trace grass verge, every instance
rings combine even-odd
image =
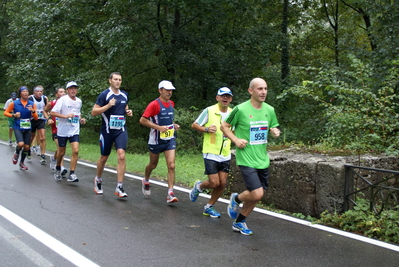
[[[176,155],[176,178],[175,183],[180,186],[191,187],[197,179],[203,180],[207,177],[204,174],[203,158],[201,154],[195,155],[179,155],[179,152],[177,148]],[[90,162],[95,163],[100,156],[99,145],[94,144],[99,137],[100,136],[94,136],[92,131],[86,129],[81,132],[82,137],[81,139],[93,138],[90,143],[80,142],[79,159]],[[149,154],[135,154],[127,152],[126,155],[126,171],[137,175],[144,176],[145,167],[149,162]],[[159,163],[156,169],[152,173],[150,177],[158,180],[167,181],[167,167],[163,152],[160,156]],[[2,116],[0,119],[0,140],[8,140],[8,126],[6,117]],[[52,140],[50,127],[47,126],[46,133],[46,151],[52,154],[56,148],[55,144]],[[115,150],[113,150],[107,162],[107,167],[116,168],[117,164],[117,159]],[[71,154],[70,146],[68,144],[66,152],[66,156],[70,156]],[[93,177],[95,176],[95,172],[93,169]],[[13,135],[13,139],[15,142],[15,138]]]

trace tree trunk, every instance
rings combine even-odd
[[[281,54],[281,74],[282,84],[285,88],[288,84],[288,80],[290,72],[289,59],[289,39],[287,35],[288,33],[288,8],[289,2],[288,0],[284,0],[283,14],[282,23],[282,36],[283,36],[281,44],[282,49]]]

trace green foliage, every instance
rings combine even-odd
[[[50,95],[56,87],[65,85],[68,80],[76,80],[80,86],[79,96],[84,100],[83,112],[95,130],[99,127],[99,117],[91,117],[90,112],[98,93],[108,87],[107,79],[110,72],[119,71],[123,77],[122,89],[128,92],[131,100],[129,104],[133,111],[132,126],[128,130],[131,138],[129,149],[142,151],[149,131],[137,123],[147,103],[157,97],[157,83],[163,79],[172,80],[177,89],[173,97],[177,107],[188,110],[181,113],[182,126],[179,144],[186,151],[197,151],[200,142],[190,129],[191,107],[201,109],[214,103],[215,90],[223,86],[229,86],[234,92],[234,103],[240,103],[248,99],[247,84],[253,77],[260,76],[266,78],[270,89],[267,101],[274,106],[285,136],[275,142],[300,142],[309,145],[322,143],[325,147],[349,149],[358,153],[370,151],[398,154],[397,97],[397,64],[393,59],[398,58],[398,5],[391,1],[355,0],[328,2],[325,9],[321,1],[289,1],[288,19],[283,21],[284,4],[280,1],[198,0],[161,1],[121,0],[112,1],[84,0],[43,1],[11,0],[0,5],[0,60],[0,81],[8,87],[0,93],[5,100],[9,93],[22,84],[32,87],[41,83],[45,88],[45,94]],[[336,29],[331,25],[325,11],[330,14],[334,3],[338,3]],[[282,63],[286,71],[290,78],[282,79]],[[281,24],[289,30],[282,33]],[[339,64],[339,69],[332,67]]]
[[[342,214],[323,212],[320,219],[314,221],[314,222],[351,232],[361,234],[367,237],[374,238],[382,241],[399,244],[399,206],[394,210],[383,210],[378,216],[369,209],[370,204],[364,199],[359,199],[353,210],[350,210]]]
[[[280,95],[279,99],[287,101],[293,106],[292,96],[297,99],[306,99],[306,109],[314,114],[313,122],[318,121],[317,132],[320,136],[320,141],[333,148],[347,149],[358,153],[369,152],[381,152],[392,153],[399,147],[398,128],[399,130],[398,97],[395,93],[397,71],[397,63],[393,61],[390,74],[377,89],[370,87],[370,78],[373,69],[353,58],[352,69],[344,73],[338,69],[322,70],[317,71],[314,81],[303,81],[302,85],[294,86]],[[291,119],[306,123],[303,118],[294,115]],[[290,125],[296,126],[298,122],[289,121]],[[299,109],[303,108],[303,102],[299,100]],[[305,116],[305,120],[310,120],[310,116]]]
[[[315,221],[315,218],[314,218],[309,215],[307,215],[307,216],[301,213],[293,213],[292,216],[296,217],[303,220],[311,221]]]
[[[9,25],[10,32],[2,47],[16,58],[6,63],[10,86],[16,87],[24,83],[31,87],[37,84],[43,84],[46,89],[65,84],[69,80],[75,80],[86,89],[79,94],[87,100],[93,102],[97,94],[104,87],[105,78],[113,71],[121,71],[124,81],[123,86],[126,91],[138,95],[147,103],[154,98],[149,92],[153,92],[161,78],[172,80],[178,89],[174,98],[180,107],[189,108],[195,101],[202,100],[207,107],[214,99],[214,93],[217,88],[227,86],[238,89],[242,84],[247,84],[254,71],[265,65],[278,43],[278,37],[268,24],[277,18],[265,15],[274,11],[267,9],[264,1],[211,1],[207,0],[195,1],[166,1],[152,2],[137,0],[130,1],[120,0],[110,2],[79,0],[57,1],[34,1],[22,0],[18,2],[8,0],[6,12],[12,19]]]
[[[180,125],[180,129],[177,132],[177,138],[178,152],[180,155],[193,154],[200,154],[202,147],[202,137],[203,135],[192,129],[191,126],[199,114],[197,114],[191,110],[182,108],[175,108],[175,122]]]
[[[306,216],[300,213],[295,213],[289,214],[283,211],[275,211],[277,212],[290,215],[310,222],[327,226],[354,233],[363,235],[367,237],[372,238],[391,243],[399,244],[399,206],[393,209],[388,210],[384,210],[378,215],[371,211],[370,210],[370,205],[369,201],[363,198],[357,198],[357,205],[352,209],[340,214],[336,212],[330,213],[326,211],[321,214],[319,219],[310,216]]]

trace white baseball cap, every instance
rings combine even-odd
[[[164,80],[160,82],[158,86],[158,89],[165,88],[163,89],[170,90],[175,90],[175,88],[171,82],[166,80]]]
[[[231,96],[233,96],[233,95],[230,89],[226,87],[223,87],[219,89],[217,95],[219,96],[227,94]]]
[[[77,83],[75,81],[71,81],[67,83],[66,88],[67,89],[70,87],[74,86],[78,87]]]

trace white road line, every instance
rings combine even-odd
[[[42,243],[69,261],[77,266],[88,267],[100,267],[93,262],[62,243],[27,221],[0,205],[0,215]]]
[[[373,239],[359,235],[347,232],[337,229],[325,226],[318,224],[312,224],[311,222],[286,215],[281,214],[259,208],[255,208],[254,211],[260,213],[264,214],[278,218],[305,226],[311,227],[328,232],[367,243],[381,247],[399,252],[399,246],[384,242]],[[168,187],[167,183],[162,182],[150,179],[150,183],[158,185],[164,187]],[[189,193],[192,190],[177,186],[174,186],[174,189],[183,192]],[[78,161],[79,164],[87,166],[87,167],[96,168],[95,164],[84,162]],[[125,174],[125,176],[137,180],[141,180],[143,177],[138,176],[130,174]],[[106,168],[103,170],[116,174],[116,170],[108,168]],[[229,200],[219,198],[219,202],[228,204]],[[210,195],[205,194],[201,193],[200,196],[210,199]],[[6,145],[8,143],[2,142]]]
[[[286,215],[276,213],[263,209],[255,208],[254,211],[265,214],[285,220],[300,224],[306,226],[314,228],[335,234],[353,239],[381,247],[395,251],[399,252],[399,246],[373,239],[360,235],[344,231],[334,228],[318,224],[312,224],[311,222]]]
[[[259,208],[255,208],[254,211],[260,213],[295,223],[314,228],[339,235],[374,245],[381,247],[399,252],[399,246],[398,246],[381,241],[373,239],[360,235],[355,234],[337,229],[318,224],[312,224],[311,222],[290,216],[277,213],[263,209]],[[168,187],[167,183],[153,180],[150,180],[150,183],[165,187]],[[188,189],[174,185],[174,189],[183,192],[188,193],[192,190]],[[138,176],[130,174],[125,174],[125,176],[137,180],[141,180],[143,177]],[[83,165],[94,168],[96,168],[96,165],[90,163],[82,162],[77,162]],[[224,203],[228,204],[230,200],[218,198],[218,201]],[[200,193],[202,194],[198,195],[209,199],[211,195]],[[116,174],[116,170],[105,168],[106,171]]]
[[[9,232],[7,230],[0,226],[0,237],[4,238],[5,240],[17,250],[21,251],[26,257],[29,260],[34,264],[38,266],[45,267],[52,267],[55,265],[53,264],[38,253],[23,242],[17,237]]]

